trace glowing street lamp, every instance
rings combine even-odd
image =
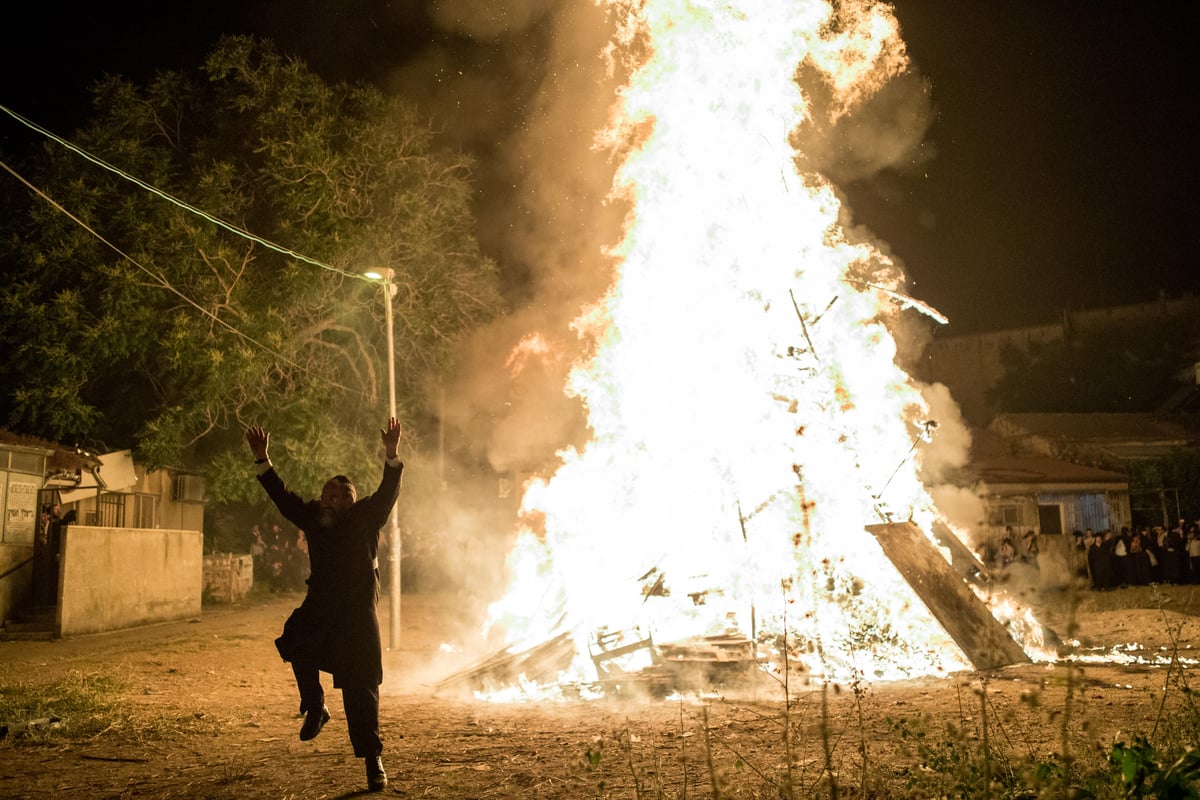
[[[397,503],[392,506],[389,518],[389,543],[390,600],[389,613],[389,650],[398,650],[400,642],[401,592],[401,543]],[[393,281],[395,272],[385,267],[363,273],[365,277],[379,283],[384,290],[387,349],[389,416],[396,417],[396,392],[394,348],[393,300],[398,290]]]

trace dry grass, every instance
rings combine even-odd
[[[47,683],[21,682],[0,686],[0,723],[12,734],[4,737],[5,743],[14,747],[42,745],[58,742],[94,741],[109,737],[133,744],[171,739],[179,736],[212,733],[217,723],[198,713],[179,715],[150,713],[121,702],[122,684],[113,676],[99,672],[72,672]]]

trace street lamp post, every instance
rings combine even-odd
[[[398,504],[393,504],[389,517],[389,564],[390,586],[389,625],[389,650],[397,651],[400,644],[401,597],[401,540],[398,519]],[[365,276],[380,283],[384,290],[387,352],[389,415],[396,418],[396,391],[394,349],[393,299],[398,289],[393,282],[394,271],[388,267],[374,271],[366,272]]]

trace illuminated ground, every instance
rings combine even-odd
[[[108,729],[82,740],[53,737],[42,743],[0,741],[0,796],[15,798],[88,797],[318,798],[350,796],[366,788],[361,763],[350,756],[340,704],[331,706],[335,717],[316,741],[300,743],[289,667],[278,660],[271,641],[296,598],[289,595],[235,608],[206,608],[201,620],[56,642],[0,643],[0,688],[51,685],[72,676],[110,676],[121,688],[121,717]],[[432,695],[431,684],[462,665],[465,657],[443,654],[438,646],[465,634],[450,622],[454,597],[404,596],[402,647],[389,658],[382,717],[391,784],[384,796],[462,798],[712,797],[715,779],[729,798],[768,798],[790,751],[797,796],[828,795],[815,787],[825,758],[820,726],[822,693],[813,685],[792,686],[797,702],[785,712],[782,689],[746,699],[714,699],[705,706],[689,701],[616,701],[499,705]],[[970,743],[986,720],[990,737],[1039,760],[1060,747],[1067,669],[1034,665],[996,671],[987,679],[988,711],[981,712],[978,675],[964,675],[828,692],[830,760],[837,771],[840,796],[901,796],[920,760],[897,732],[925,714],[924,731],[940,736],[944,722],[962,726]],[[1100,649],[1132,642],[1194,659],[1200,632],[1200,586],[1083,595],[1078,638]],[[1087,665],[1069,678],[1079,693],[1071,715],[1072,745],[1085,758],[1088,740],[1108,746],[1119,732],[1150,731],[1159,720],[1166,666]],[[785,718],[791,722],[792,743],[785,746]]]

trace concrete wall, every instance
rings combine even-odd
[[[197,530],[128,529],[71,525],[64,532],[58,607],[58,634],[67,636],[113,630],[158,622],[192,618],[200,615],[203,583],[203,534]]]
[[[253,558],[251,554],[216,553],[203,556],[203,569],[204,599],[211,602],[232,603],[244,599],[251,591],[253,584]]]

